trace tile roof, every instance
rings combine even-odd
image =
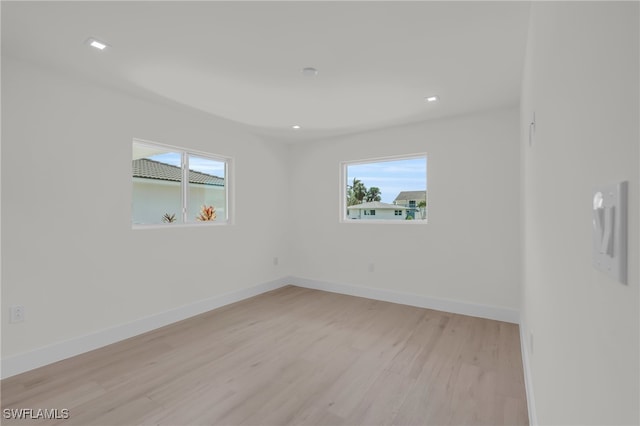
[[[132,165],[133,177],[180,182],[182,174],[181,168],[176,166],[170,165],[146,158],[141,158],[132,161]],[[189,182],[193,183],[218,186],[224,186],[224,178],[200,172],[189,170]]]
[[[406,209],[406,207],[376,201],[374,202],[369,202],[348,206],[347,209],[388,209],[399,210]]]
[[[425,200],[426,202],[426,190],[422,191],[403,191],[398,194],[394,201],[395,202],[399,200]]]

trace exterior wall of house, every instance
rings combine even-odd
[[[395,203],[396,205],[408,207],[409,203],[410,200],[396,200]],[[412,200],[416,202],[417,205],[418,201],[416,200]]]
[[[165,213],[174,214],[179,222],[181,213],[181,186],[179,182],[175,182],[144,179],[139,179],[133,178],[132,215],[132,224],[151,224],[162,223],[162,218]]]
[[[181,222],[181,186],[179,182],[139,178],[133,178],[132,219],[132,224],[155,224],[162,223],[162,218],[166,213],[175,214],[177,221]],[[187,216],[189,221],[195,221],[203,204],[215,206],[218,220],[225,218],[226,203],[224,187],[196,184],[190,184],[188,210]]]
[[[375,211],[375,215],[365,215],[365,211],[370,211],[371,209],[351,209],[349,212],[348,218],[352,219],[373,220],[404,220],[405,216],[404,211],[402,215],[398,216],[395,215],[395,210],[391,209],[373,209]]]
[[[426,201],[426,198],[422,199],[399,199],[394,202],[397,206],[407,207],[407,212],[403,213],[405,217],[408,213],[413,215],[415,219],[426,219],[426,209],[417,207],[421,201]],[[410,207],[411,202],[415,203],[415,207]]]
[[[224,220],[226,216],[226,200],[224,187],[210,185],[196,184],[191,183],[189,186],[188,205],[188,221],[191,222],[196,221],[196,218],[199,214],[203,205],[214,205],[216,212],[217,220]]]
[[[396,203],[394,204],[403,206],[408,207],[411,201],[414,201],[417,207],[420,201],[426,201],[426,198],[421,198],[419,199],[399,199],[394,202]]]

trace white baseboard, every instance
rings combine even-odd
[[[526,337],[526,327],[521,320],[519,328],[520,332],[521,349],[523,366],[524,378],[528,410],[529,420],[529,426],[536,426],[538,425],[532,379],[532,376],[529,359],[529,348],[528,341]]]
[[[60,342],[31,351],[2,359],[1,378],[5,378],[99,348],[188,318],[256,295],[282,287],[291,283],[290,277],[283,278],[240,290],[227,293],[133,321],[128,323],[105,329],[86,335]]]
[[[2,359],[1,378],[5,378],[90,351],[150,331],[181,320],[285,286],[290,285],[402,304],[513,323],[518,323],[519,317],[517,310],[452,300],[352,285],[332,283],[296,277],[283,277],[283,278],[240,290],[231,292],[136,320],[128,323],[112,327],[89,334]],[[527,395],[529,399],[530,389],[527,384]],[[523,350],[523,359],[527,354]],[[529,369],[525,369],[526,375]]]
[[[290,283],[296,286],[355,296],[419,307],[483,318],[518,324],[519,320],[519,312],[514,309],[477,304],[455,300],[435,298],[426,296],[373,288],[340,283],[332,283],[296,277],[290,277]]]

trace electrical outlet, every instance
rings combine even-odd
[[[11,306],[10,309],[10,323],[16,323],[24,321],[25,311],[24,306],[17,305],[15,306]]]
[[[276,255],[276,257],[273,257],[273,265],[276,266],[279,264],[279,259]]]
[[[373,263],[369,263],[368,267],[368,271],[372,273],[373,272],[375,271],[375,264]]]

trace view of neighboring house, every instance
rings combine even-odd
[[[351,219],[376,220],[404,220],[405,216],[406,208],[404,207],[377,201],[372,202],[367,202],[360,204],[352,205],[347,207],[347,218]]]
[[[165,214],[174,214],[178,219],[181,215],[181,168],[146,158],[141,158],[132,161],[133,193],[132,218],[134,224],[151,224],[162,223],[162,219]],[[194,221],[202,206],[203,205],[214,205],[218,217],[225,217],[226,198],[223,178],[196,171],[189,170],[188,212],[188,221]]]
[[[422,191],[401,191],[393,202],[397,206],[402,206],[407,208],[407,215],[417,219],[426,219],[426,201],[427,199],[426,190]],[[424,202],[424,207],[420,206],[421,202]]]
[[[422,220],[426,219],[426,190],[424,191],[401,191],[395,199],[393,204],[385,203],[378,201],[368,202],[352,205],[347,207],[347,219],[377,220],[402,220],[411,219]]]

